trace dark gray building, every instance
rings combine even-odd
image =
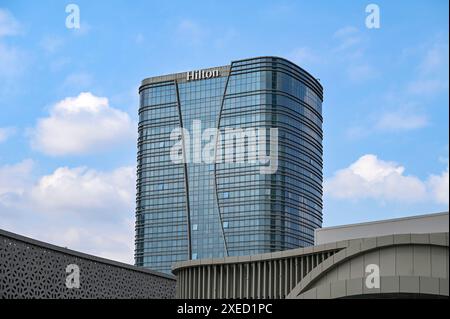
[[[143,81],[139,91],[140,95],[137,179],[135,264],[168,273],[173,263],[181,260],[259,254],[313,245],[315,229],[322,225],[322,86],[313,76],[292,62],[276,57],[259,57],[231,62],[230,65],[148,78]],[[238,141],[242,142],[243,148],[237,147]]]
[[[173,276],[90,255],[39,241],[0,229],[0,299],[21,299],[25,298],[42,299],[76,299],[110,298],[116,299],[143,298],[175,298],[176,281]]]

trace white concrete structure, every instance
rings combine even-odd
[[[414,216],[370,222],[315,229],[315,245],[319,245],[338,241],[361,238],[383,236],[395,234],[408,234],[412,233],[419,234],[445,232],[449,232],[449,212]]]
[[[334,240],[313,246],[257,255],[194,260],[180,262],[173,265],[172,270],[177,278],[177,298],[235,298],[268,299],[288,298],[301,299],[356,298],[449,298],[449,252],[448,213],[436,214],[331,228],[331,232],[324,231],[322,240]],[[372,277],[377,279],[371,284]]]

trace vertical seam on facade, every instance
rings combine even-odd
[[[214,187],[216,196],[216,200],[218,211],[218,215],[222,233],[224,243],[225,255],[228,256],[228,249],[227,242],[223,225],[223,221],[220,208],[218,192],[217,183],[217,163],[216,165],[217,158],[218,148],[217,150],[218,142],[218,133],[215,140],[215,143],[214,176],[213,180],[214,182]],[[232,70],[233,61],[230,66],[229,72],[226,81],[223,94],[222,96],[220,108],[217,121],[217,130],[220,135],[220,123],[225,97],[227,90],[228,85]]]
[[[186,157],[186,151],[184,138],[184,134],[182,132],[183,161],[184,160],[183,166],[184,170],[184,179],[186,199],[186,203],[187,211],[186,209],[187,224],[187,228],[188,250],[188,260],[192,260],[192,247],[191,232],[190,209],[189,192],[188,173]],[[181,103],[179,95],[178,83],[176,79],[174,81],[176,92],[177,105],[179,116],[179,120],[181,128],[184,129],[183,124],[181,107]]]

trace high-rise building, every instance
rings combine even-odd
[[[258,254],[312,245],[314,241],[314,230],[322,225],[322,86],[313,76],[292,62],[276,57],[260,57],[235,61],[230,65],[148,78],[143,81],[139,91],[140,95],[137,179],[136,236],[135,264],[169,273],[173,262],[191,259]],[[244,147],[238,148],[240,140]]]

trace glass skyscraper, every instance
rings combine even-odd
[[[312,75],[293,63],[279,57],[259,57],[234,62],[230,65],[148,78],[144,80],[139,90],[140,95],[137,179],[135,264],[160,271],[170,272],[171,264],[181,260],[256,254],[312,245],[314,241],[314,229],[322,226],[322,86]],[[269,142],[269,128],[276,128],[278,133],[277,169],[269,173],[260,173],[262,164],[250,162],[195,161],[195,148],[204,150],[209,140],[195,141],[194,136],[200,122],[201,134],[212,127],[225,135],[227,129],[267,129],[267,155],[272,146]],[[185,162],[175,162],[171,155],[176,144],[183,145]],[[220,138],[214,138],[216,147],[226,153],[225,143],[220,143]],[[234,150],[234,157],[240,154],[248,160],[248,150]],[[191,134],[175,134],[181,127]]]

